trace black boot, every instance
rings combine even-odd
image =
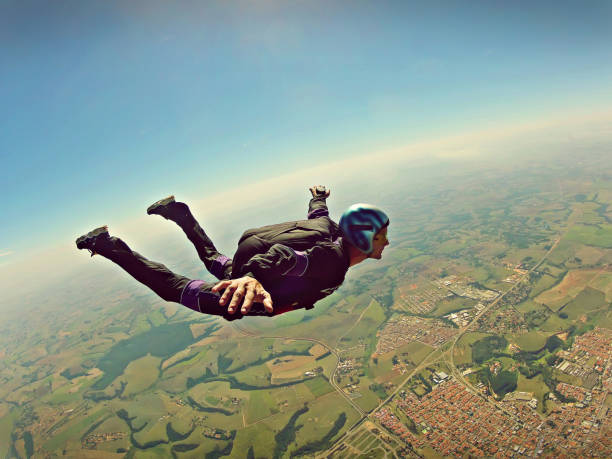
[[[188,207],[183,202],[176,202],[174,196],[170,196],[156,202],[147,208],[147,214],[151,215],[156,214],[173,221],[179,220],[188,215],[189,211]]]
[[[103,226],[93,230],[86,234],[76,239],[76,245],[78,249],[88,249],[92,256],[99,252],[105,246],[110,245],[110,238],[107,226]]]

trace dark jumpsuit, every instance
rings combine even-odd
[[[263,315],[272,316],[300,308],[312,309],[315,302],[330,294],[341,285],[349,266],[349,251],[341,236],[339,226],[329,218],[325,198],[315,197],[309,203],[308,219],[278,224],[247,230],[240,239],[233,260],[219,252],[188,209],[181,218],[172,218],[183,230],[196,249],[207,270],[220,280],[249,276],[258,280],[272,297],[274,312],[266,313],[261,303],[254,303],[248,315]],[[221,294],[210,291],[215,284],[187,278],[172,272],[164,265],[147,259],[131,249],[120,238],[112,237],[106,249],[95,249],[98,253],[119,265],[133,277],[153,290],[164,300],[180,303],[198,312],[223,316],[229,321],[243,317],[239,309],[233,314],[227,313],[227,305],[221,306],[218,302]]]

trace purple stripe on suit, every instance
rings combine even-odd
[[[221,278],[223,274],[225,264],[231,259],[224,255],[220,255],[214,260],[210,270],[211,274],[218,278]]]
[[[191,309],[201,312],[198,302],[198,296],[201,286],[206,283],[201,280],[191,280],[184,288],[181,294],[180,303],[185,306],[189,307]]]

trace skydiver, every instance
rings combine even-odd
[[[331,192],[323,186],[314,186],[310,188],[312,198],[309,203],[308,219],[266,226],[245,231],[240,239],[233,260],[220,253],[192,215],[187,205],[177,201],[171,196],[156,202],[146,210],[149,215],[157,214],[178,224],[196,249],[207,270],[221,281],[215,284],[182,276],[172,272],[164,265],[147,259],[131,249],[119,238],[110,236],[106,226],[94,230],[76,239],[77,248],[90,250],[92,256],[98,254],[116,263],[137,280],[150,288],[164,300],[179,303],[201,313],[219,315],[228,320],[235,320],[247,315],[273,316],[301,308],[312,309],[317,301],[329,295],[341,285],[349,268],[369,258],[380,259],[384,249],[389,243],[387,239],[388,217],[381,209],[367,204],[354,204],[343,213],[338,226],[329,216],[326,201]]]

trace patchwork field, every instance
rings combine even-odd
[[[443,371],[455,378],[457,371],[474,370],[465,376],[475,386],[535,393],[543,416],[545,396],[557,382],[581,384],[598,376],[590,359],[573,375],[554,368],[576,340],[596,326],[612,326],[612,238],[611,224],[612,187],[601,174],[609,168],[568,158],[567,162],[520,168],[508,163],[484,166],[480,172],[457,169],[455,163],[429,170],[410,185],[380,196],[393,215],[389,235],[391,242],[382,260],[369,260],[351,268],[342,287],[308,311],[298,311],[275,318],[250,318],[230,323],[162,301],[140,285],[104,264],[98,276],[68,279],[62,290],[35,303],[33,311],[46,310],[47,314],[24,313],[2,324],[0,347],[0,457],[211,457],[329,457],[335,441],[348,431],[344,449],[330,457],[385,457],[410,455],[405,444],[393,443],[382,424],[368,421],[355,425],[362,417],[344,397],[348,397],[365,412],[375,408],[427,358],[427,363],[405,387],[409,395],[425,396],[437,387],[435,371]],[[188,243],[178,236],[189,250],[173,264],[195,275],[202,272]],[[491,310],[473,322],[478,310],[491,306]],[[411,329],[396,327],[400,315]],[[506,293],[498,303],[491,305],[497,292]],[[487,289],[496,290],[491,297],[477,295]],[[343,395],[329,382],[333,374]],[[466,309],[452,320],[443,316]],[[422,449],[435,458],[435,448]],[[456,335],[467,331],[454,345]]]
[[[271,374],[271,382],[274,384],[302,378],[305,372],[314,369],[316,365],[315,357],[311,356],[289,356],[285,357],[280,357],[274,360],[270,360],[266,363]]]
[[[577,296],[594,277],[598,274],[598,270],[574,270],[568,272],[559,284],[537,296],[534,300],[537,302],[545,305],[554,311],[558,311],[561,307]]]

